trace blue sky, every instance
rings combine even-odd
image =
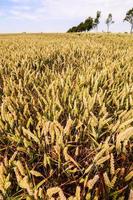
[[[0,0],[0,32],[30,32],[65,32],[70,27],[79,23],[85,19],[89,16],[95,17],[96,11],[99,10],[102,12],[101,22],[99,26],[99,31],[106,31],[106,27],[105,22],[107,15],[111,12],[113,16],[115,22],[116,23],[112,25],[111,30],[113,32],[124,32],[130,30],[130,25],[125,22],[123,24],[123,19],[127,11],[133,7],[133,0]]]

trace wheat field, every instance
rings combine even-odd
[[[123,200],[132,199],[133,192],[132,188],[133,184],[133,146],[132,142],[133,136],[133,36],[126,34],[88,34],[24,34],[0,35],[0,200],[7,200],[74,200]]]

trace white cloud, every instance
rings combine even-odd
[[[80,19],[84,17],[93,16],[95,16],[95,14],[97,10],[101,10],[103,18],[105,18],[109,12],[112,12],[114,16],[115,17],[119,20],[121,19],[126,12],[127,9],[131,7],[132,3],[132,0],[127,0],[123,2],[123,0],[72,0],[10,0],[11,3],[12,1],[12,6],[10,6],[9,11],[10,15],[18,16],[20,13],[20,18],[22,17],[26,18],[26,16],[32,16],[29,18],[33,19],[37,18],[41,18],[46,19],[44,18],[55,19]],[[24,16],[25,13],[25,17]]]
[[[122,21],[125,16],[127,10],[133,7],[133,1],[131,0],[124,0],[126,1],[120,0],[67,0],[8,0],[10,1],[10,5],[7,4],[5,9],[4,11],[4,15],[11,19],[25,20],[45,22],[43,21],[50,21],[50,23],[56,23],[54,22],[57,21],[57,23],[61,23],[61,21],[69,22],[69,24],[74,22],[77,23],[83,20],[87,17],[90,16],[95,17],[96,11],[99,10],[102,12],[101,25],[101,30],[103,29],[104,23],[107,16],[109,12],[111,12],[116,23],[111,27],[117,30],[118,25],[122,30]],[[63,30],[65,28],[63,27],[68,27],[68,24],[64,25],[65,24],[61,25]]]

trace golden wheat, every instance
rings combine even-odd
[[[33,200],[50,200],[48,199],[73,200],[92,199],[96,200],[108,198],[109,199],[132,199],[133,159],[132,155],[133,121],[133,72],[132,68],[133,64],[133,37],[127,34],[85,34],[28,34],[0,35],[0,198],[10,200],[20,199]]]

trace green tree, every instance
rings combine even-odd
[[[84,22],[81,22],[77,27],[77,32],[82,32],[86,30],[85,27],[85,26]]]
[[[98,26],[100,22],[101,12],[102,11],[97,11],[96,16],[96,18],[94,20],[94,28],[96,28],[98,32],[98,27]]]
[[[110,25],[114,23],[113,18],[111,13],[110,12],[107,18],[105,24],[106,22],[107,28],[107,32],[109,32]]]
[[[86,32],[87,31],[91,31],[89,30],[93,29],[94,25],[93,23],[94,21],[92,17],[88,17],[85,21],[84,24]]]
[[[77,26],[75,26],[71,28],[66,32],[70,33],[73,32],[77,32]]]
[[[125,21],[129,22],[131,24],[131,28],[130,32],[132,35],[133,31],[133,8],[129,10],[126,14],[126,16],[124,20]]]
[[[72,32],[79,32],[90,31],[94,26],[94,22],[93,18],[89,17],[83,22],[82,22],[77,26],[75,26],[71,28],[66,32],[70,32],[68,33]]]

